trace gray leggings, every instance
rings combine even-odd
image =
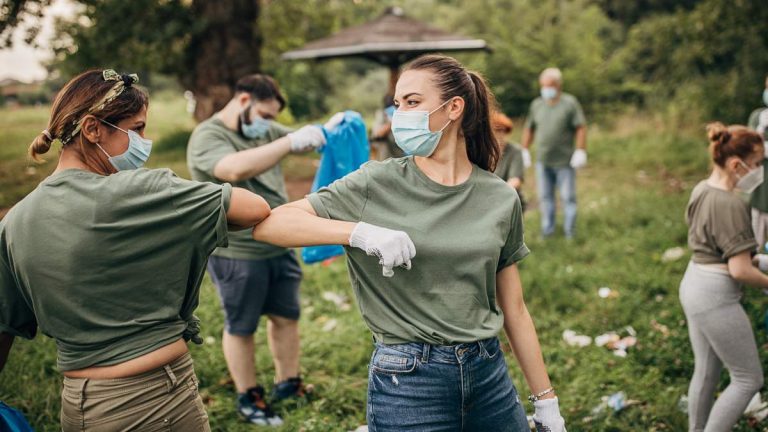
[[[763,376],[755,339],[750,322],[740,302],[742,293],[739,285],[725,270],[719,271],[702,267],[690,262],[680,286],[680,300],[687,319],[689,334],[694,354],[695,366],[688,393],[689,431],[721,432],[731,430],[743,413],[749,401],[763,385]],[[714,396],[723,364],[730,374],[730,383],[715,402]]]

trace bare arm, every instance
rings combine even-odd
[[[534,130],[528,127],[527,127],[523,129],[521,145],[523,149],[529,149],[533,142],[534,134],[535,134]]]
[[[14,336],[6,333],[0,332],[0,373],[3,369],[7,360],[14,340]]]
[[[238,182],[253,177],[269,170],[279,163],[291,150],[291,140],[286,135],[268,144],[230,154],[218,161],[214,168],[214,176],[221,181],[228,182]]]
[[[575,144],[577,149],[586,150],[586,134],[587,130],[586,125],[582,125],[577,128],[575,132]]]
[[[514,177],[507,180],[507,184],[512,188],[514,189],[518,189],[522,186],[523,182],[524,181],[520,178],[518,177]]]
[[[768,275],[764,274],[757,268],[753,264],[749,251],[745,251],[730,258],[729,259],[727,264],[730,275],[739,282],[744,284],[761,288],[768,288]]]
[[[260,196],[242,188],[234,187],[232,191],[229,208],[226,215],[228,224],[231,229],[242,229],[249,228],[261,222],[270,215],[270,208],[268,203]]]
[[[320,245],[330,245],[335,244],[348,245],[350,236],[356,224],[352,222],[339,221],[322,218],[317,215],[307,199],[303,199],[279,207],[273,210],[270,216],[254,228],[252,236],[255,240],[272,244],[283,247],[294,247]]]
[[[517,265],[511,265],[496,274],[496,286],[497,302],[504,314],[504,329],[511,346],[521,368],[530,389],[535,394],[541,392],[551,387],[550,379],[547,373],[533,321],[525,304]],[[551,392],[541,398],[546,399],[555,397],[555,393]]]

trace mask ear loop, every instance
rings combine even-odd
[[[433,110],[429,112],[428,116],[440,109],[453,99],[452,97]],[[441,132],[446,128],[447,128],[449,124],[454,120],[450,119],[449,119],[447,123],[440,129],[436,132],[435,133]]]

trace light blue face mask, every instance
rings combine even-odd
[[[541,96],[543,99],[547,101],[552,100],[556,97],[558,92],[556,88],[554,87],[542,87],[540,91]]]
[[[240,124],[241,130],[244,136],[249,139],[261,139],[267,136],[271,121],[257,116],[250,123],[246,123],[246,114],[251,108],[251,104],[241,115],[241,120]]]
[[[452,99],[450,99],[431,111],[403,111],[399,110],[395,111],[392,117],[391,129],[397,145],[408,155],[428,157],[435,151],[441,137],[443,131],[453,120],[449,120],[439,131],[433,132],[429,129],[429,116],[447,104]]]
[[[146,163],[150,155],[152,147],[152,141],[148,139],[142,138],[139,134],[132,130],[125,130],[103,120],[99,119],[100,121],[121,131],[127,134],[129,138],[129,144],[127,150],[122,154],[115,156],[110,156],[97,142],[96,144],[107,157],[109,161],[117,171],[128,170],[140,168]]]
[[[768,88],[766,88],[763,92],[762,98],[765,105],[768,106]]]

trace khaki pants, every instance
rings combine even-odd
[[[198,392],[198,383],[194,372],[192,358],[188,352],[171,363],[155,370],[128,378],[110,379],[64,378],[62,394],[61,427],[64,432],[138,431],[147,432],[162,431],[209,432],[210,428],[207,415]]]

